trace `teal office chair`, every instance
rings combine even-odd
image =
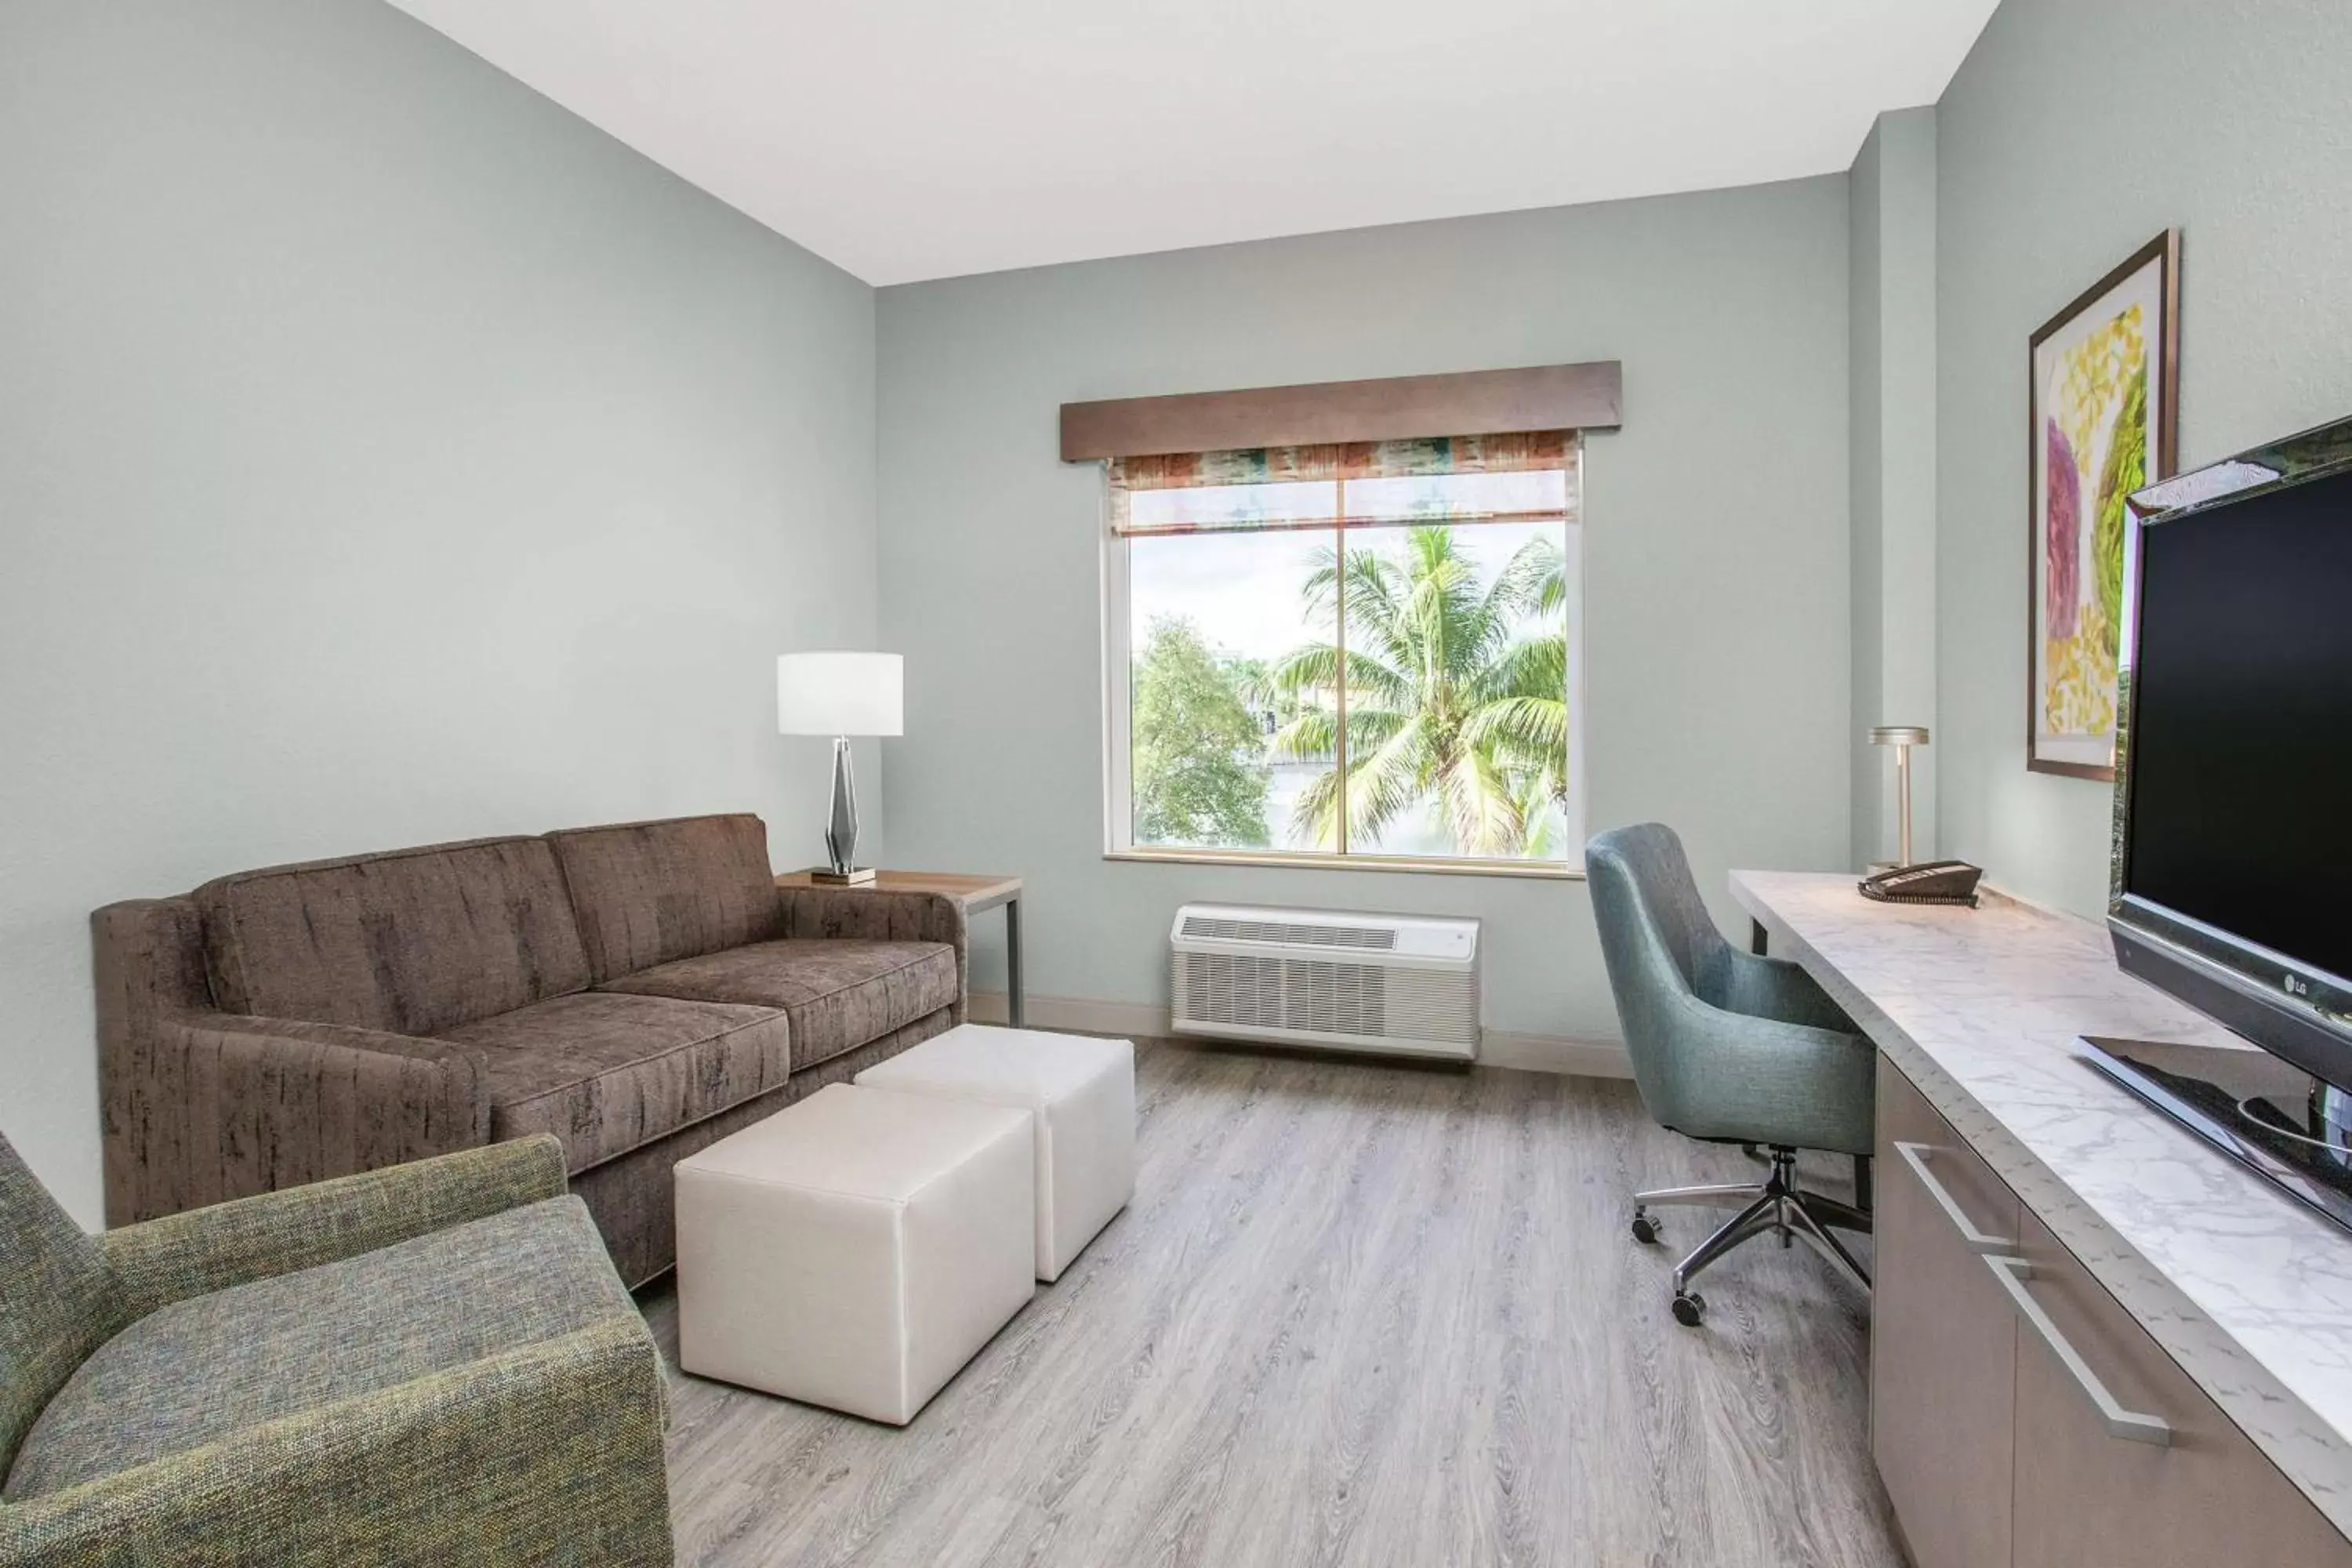
[[[1645,1245],[1660,1237],[1652,1207],[1674,1205],[1739,1206],[1739,1212],[1685,1258],[1674,1271],[1674,1315],[1695,1327],[1705,1313],[1705,1299],[1688,1288],[1699,1272],[1752,1237],[1777,1233],[1784,1247],[1800,1237],[1867,1291],[1869,1276],[1832,1230],[1869,1232],[1869,1161],[1874,1131],[1874,1053],[1850,1020],[1796,964],[1736,951],[1717,930],[1701,900],[1677,836],[1663,825],[1648,824],[1601,833],[1585,847],[1590,889],[1608,973],[1641,1096],[1649,1113],[1664,1126],[1689,1137],[1769,1152],[1769,1177],[1761,1183],[1687,1187],[1636,1194],[1632,1234]],[[1857,1206],[1799,1187],[1795,1164],[1801,1148],[1853,1155]]]

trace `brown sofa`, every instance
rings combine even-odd
[[[115,903],[93,914],[108,1223],[120,1226],[237,1197],[534,1133],[552,1133],[625,1282],[640,1284],[674,1262],[671,1166],[718,1139],[963,1019],[967,936],[961,906],[933,895],[776,888],[760,818],[731,815],[623,825],[415,848],[233,874],[183,897]]]

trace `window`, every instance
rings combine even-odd
[[[1110,459],[1106,616],[1110,850],[1118,853],[1450,865],[1487,869],[1568,870],[1581,862],[1580,438],[1560,431]]]

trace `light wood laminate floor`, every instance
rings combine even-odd
[[[1706,1326],[1684,1330],[1667,1313],[1671,1260],[1712,1225],[1711,1211],[1674,1211],[1664,1247],[1643,1249],[1627,1236],[1628,1194],[1637,1187],[1753,1177],[1739,1152],[1691,1144],[1649,1123],[1630,1084],[1515,1072],[1433,1069],[1149,1043],[1138,1054],[1140,1174],[1135,1203],[902,1431],[672,1373],[671,1479],[681,1561],[688,1563],[1046,1568],[1532,1565],[1895,1565],[1886,1508],[1866,1456],[1866,1305],[1809,1252],[1754,1242],[1705,1278]],[[676,1352],[675,1293],[660,1283],[643,1298],[667,1355]],[[1826,1162],[1808,1176],[1843,1192],[1842,1166]]]

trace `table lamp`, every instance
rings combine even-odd
[[[1929,743],[1929,730],[1919,726],[1879,726],[1870,730],[1870,740],[1874,744],[1895,748],[1898,807],[1898,856],[1894,869],[1913,865],[1912,848],[1912,808],[1910,748]]]
[[[820,651],[782,655],[777,663],[779,730],[783,734],[832,736],[835,742],[830,814],[825,837],[830,868],[811,873],[814,881],[833,885],[855,885],[873,881],[875,870],[854,864],[858,824],[849,736],[899,736],[903,734],[903,659],[897,654],[855,651]]]

